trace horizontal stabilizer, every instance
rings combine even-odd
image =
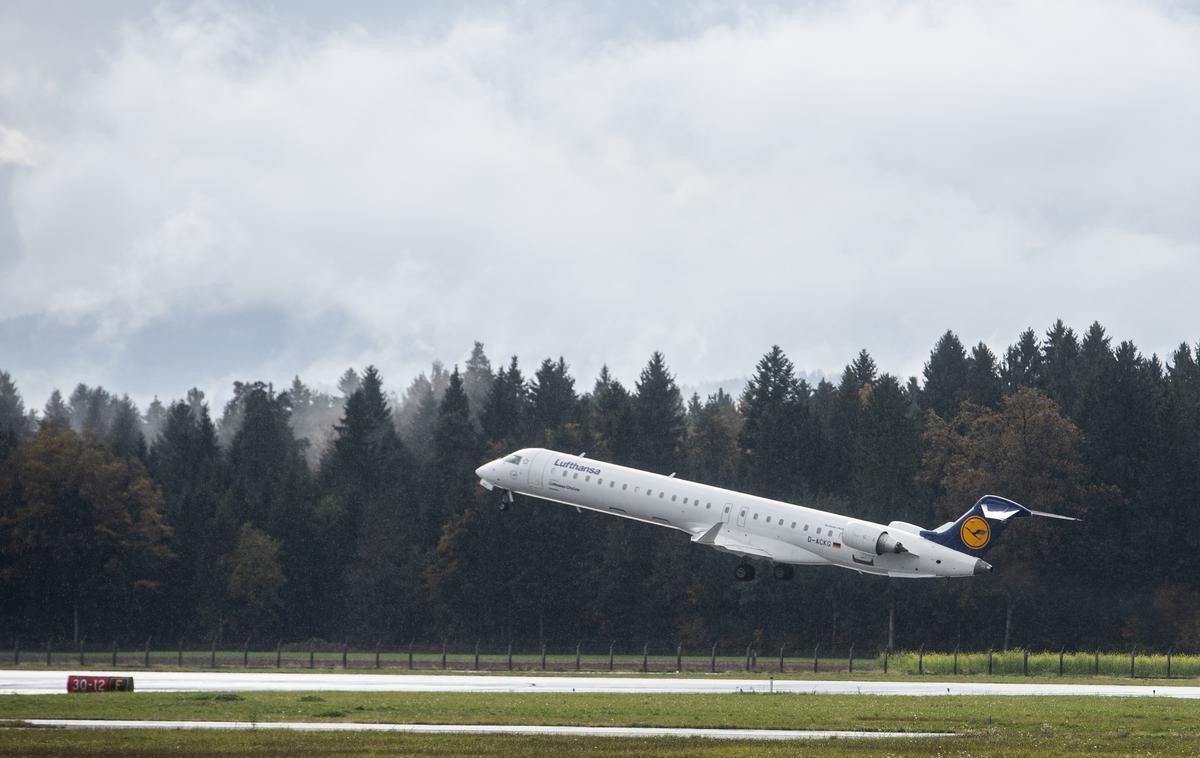
[[[1035,516],[1044,517],[1061,520],[1070,521],[1082,521],[1082,519],[1051,513],[1038,511],[1030,509],[1030,513]]]

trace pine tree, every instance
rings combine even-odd
[[[494,378],[486,398],[480,415],[481,425],[485,440],[494,444],[499,448],[507,450],[516,445],[523,436],[529,410],[528,388],[520,370],[517,357],[513,356],[507,369],[501,369]]]
[[[19,442],[27,436],[30,430],[22,399],[15,384],[7,372],[0,371],[0,459],[4,458],[8,451],[15,449]]]
[[[590,398],[593,412],[593,427],[598,437],[598,449],[612,462],[623,465],[629,464],[635,454],[636,430],[632,397],[620,381],[612,377],[606,364],[601,369]]]
[[[1021,387],[1037,387],[1040,383],[1042,356],[1035,332],[1030,328],[1021,333],[1017,343],[1006,350],[1004,364],[1000,371],[1002,383],[1006,393],[1014,392]]]
[[[997,358],[985,343],[980,342],[973,349],[967,361],[965,392],[965,399],[976,404],[988,407],[996,407],[1000,400],[1003,389],[1001,383]]]
[[[472,416],[477,424],[494,379],[491,364],[484,351],[483,344],[477,340],[465,365],[463,376],[464,391],[472,411]]]
[[[635,465],[649,470],[667,474],[680,470],[684,462],[682,452],[686,421],[681,395],[673,377],[668,370],[662,353],[655,351],[640,375],[633,401],[634,426],[637,436],[633,449]]]
[[[1059,319],[1047,332],[1042,347],[1043,358],[1039,386],[1069,414],[1074,412],[1081,383],[1080,348],[1075,332],[1069,328]]]
[[[936,413],[944,418],[951,418],[957,411],[960,404],[967,394],[968,360],[964,347],[958,337],[951,331],[946,331],[938,341],[931,353],[929,361],[925,364],[923,374],[925,382],[922,392],[922,401],[923,407]]]
[[[804,474],[810,470],[812,433],[816,427],[809,413],[807,388],[796,378],[793,364],[776,344],[758,363],[755,374],[748,382],[741,399],[741,413],[744,420],[739,440],[745,469],[745,482],[752,491],[766,497],[793,498],[801,494],[806,484]]]
[[[41,422],[41,427],[56,427],[62,429],[70,428],[70,413],[60,391],[55,389],[45,405]]]
[[[535,432],[538,439],[548,444],[552,442],[556,433],[560,434],[568,424],[576,421],[578,400],[574,390],[574,378],[569,375],[569,368],[561,356],[557,362],[545,359],[536,373],[530,388]]]

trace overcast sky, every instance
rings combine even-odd
[[[747,375],[770,344],[779,343],[800,368],[836,373],[864,346],[893,374],[915,375],[945,329],[1000,350],[1028,325],[1042,331],[1059,316],[1080,330],[1099,319],[1115,337],[1160,354],[1200,336],[1200,11],[1195,3],[1108,2],[593,3],[280,3],[8,2],[0,4],[0,367],[12,373],[32,406],[82,380],[145,399],[178,397],[195,384],[222,400],[232,379],[305,380],[328,388],[345,367],[376,363],[397,390],[433,360],[462,361],[477,338],[496,362],[515,352],[530,372],[543,357],[564,355],[584,388],[604,363],[629,382],[657,348],[685,385]]]

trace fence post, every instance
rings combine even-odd
[[[342,667],[344,670],[348,668],[348,645],[344,640],[342,650]]]
[[[115,639],[112,644],[111,659],[111,664],[114,668],[117,666],[118,650],[118,643]]]
[[[683,672],[682,663],[682,642],[679,642],[677,646],[677,672]]]
[[[712,648],[710,670],[711,674],[716,672],[716,663],[717,651],[718,643],[714,642]]]
[[[150,648],[151,638],[148,637],[145,644],[144,653],[144,667],[149,668],[151,664]]]
[[[614,656],[615,640],[610,642],[609,655],[608,667],[610,672],[614,670]]]
[[[645,673],[648,671],[648,643],[645,643],[643,649],[643,661],[642,672]]]
[[[751,645],[748,645],[746,650],[745,663],[745,669],[747,672],[750,671],[750,663]]]
[[[778,669],[780,673],[784,672],[784,663],[785,645],[781,645],[780,649],[779,658],[779,665]]]
[[[1060,647],[1059,666],[1059,675],[1061,678],[1064,674],[1064,658],[1065,646]]]
[[[543,640],[541,648],[541,668],[543,671],[546,670],[546,666],[547,648],[546,644]],[[611,653],[610,655],[610,670],[611,668]]]
[[[1136,645],[1131,647],[1130,664],[1130,677],[1135,679],[1135,661]]]
[[[889,669],[889,662],[890,650],[885,648],[884,655],[884,673],[887,674]]]
[[[1027,649],[1023,651],[1023,675],[1028,676],[1028,659],[1029,655]]]
[[[277,640],[275,663],[277,669],[281,668],[281,654],[282,642],[281,640]]]
[[[447,641],[443,640],[442,652],[441,661],[441,667],[443,670],[446,669],[447,663]]]
[[[918,673],[919,675],[923,674],[923,645],[919,648],[918,667]]]
[[[759,669],[757,660],[758,654],[757,646],[752,649],[751,659],[752,665],[752,670],[757,673]]]
[[[20,661],[20,646],[19,639],[14,639],[14,666],[19,665]]]
[[[816,673],[818,672],[818,664],[819,660],[818,656],[819,650],[819,644],[814,646],[813,663],[813,672]]]
[[[853,674],[854,656],[854,646],[851,644],[849,652],[848,669],[848,673]]]
[[[84,649],[85,639],[80,637],[79,646],[79,661],[81,666],[85,665],[85,654]]]
[[[248,668],[248,651],[250,638],[246,638],[243,644],[243,668]]]
[[[411,640],[407,650],[408,654],[407,658],[408,670],[413,670],[413,643]]]
[[[956,675],[958,674],[958,648],[956,647],[953,653],[953,674]]]
[[[989,648],[988,653],[988,670],[987,672],[990,677],[993,673],[993,652],[991,648]]]
[[[309,668],[311,669],[315,667],[315,649],[314,643],[310,640],[309,651]]]
[[[178,647],[177,658],[177,666],[182,668],[183,664],[183,654],[184,642],[183,638],[180,638]]]
[[[1167,664],[1166,677],[1171,679],[1172,671],[1172,656],[1173,648],[1169,648],[1167,654]]]
[[[507,647],[507,667],[509,671],[513,671],[512,648],[512,643],[510,642]]]
[[[374,650],[375,668],[379,669],[381,665],[380,659],[381,655],[380,649],[381,647],[381,642],[377,640]]]
[[[1097,676],[1099,675],[1100,665],[1100,652],[1098,648],[1097,648],[1094,655],[1094,675]]]
[[[478,639],[475,644],[474,653],[474,670],[479,671],[479,647],[480,643]]]
[[[46,665],[49,666],[51,665],[52,650],[52,639],[48,639],[46,645]]]
[[[575,665],[575,669],[577,672],[580,671],[581,663],[581,642],[578,642],[576,648]]]
[[[216,668],[216,649],[217,641],[215,635],[211,641],[210,652],[210,668]]]

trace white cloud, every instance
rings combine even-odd
[[[287,346],[251,365],[196,366],[210,375],[305,368],[372,359],[406,378],[435,355],[452,361],[481,338],[494,354],[566,355],[586,385],[604,360],[631,379],[652,349],[660,349],[688,382],[745,373],[772,342],[781,343],[801,367],[835,371],[865,345],[886,369],[915,374],[938,333],[952,327],[970,342],[1065,318],[1082,326],[1096,318],[1146,348],[1160,350],[1186,338],[1200,311],[1187,289],[1200,273],[1200,149],[1200,25],[1174,6],[1109,2],[861,3],[741,13],[668,38],[624,33],[597,39],[594,24],[501,11],[464,15],[438,32],[348,26],[315,33],[231,9],[163,12],[127,27],[99,66],[66,82],[52,123],[19,124],[22,131],[53,136],[40,160],[20,162],[16,128],[0,130],[0,158],[29,167],[13,180],[12,203],[22,254],[0,269],[0,319],[32,314],[95,325],[95,340],[118,347],[155,321],[271,308],[298,325],[336,316],[356,335],[344,344]]]

